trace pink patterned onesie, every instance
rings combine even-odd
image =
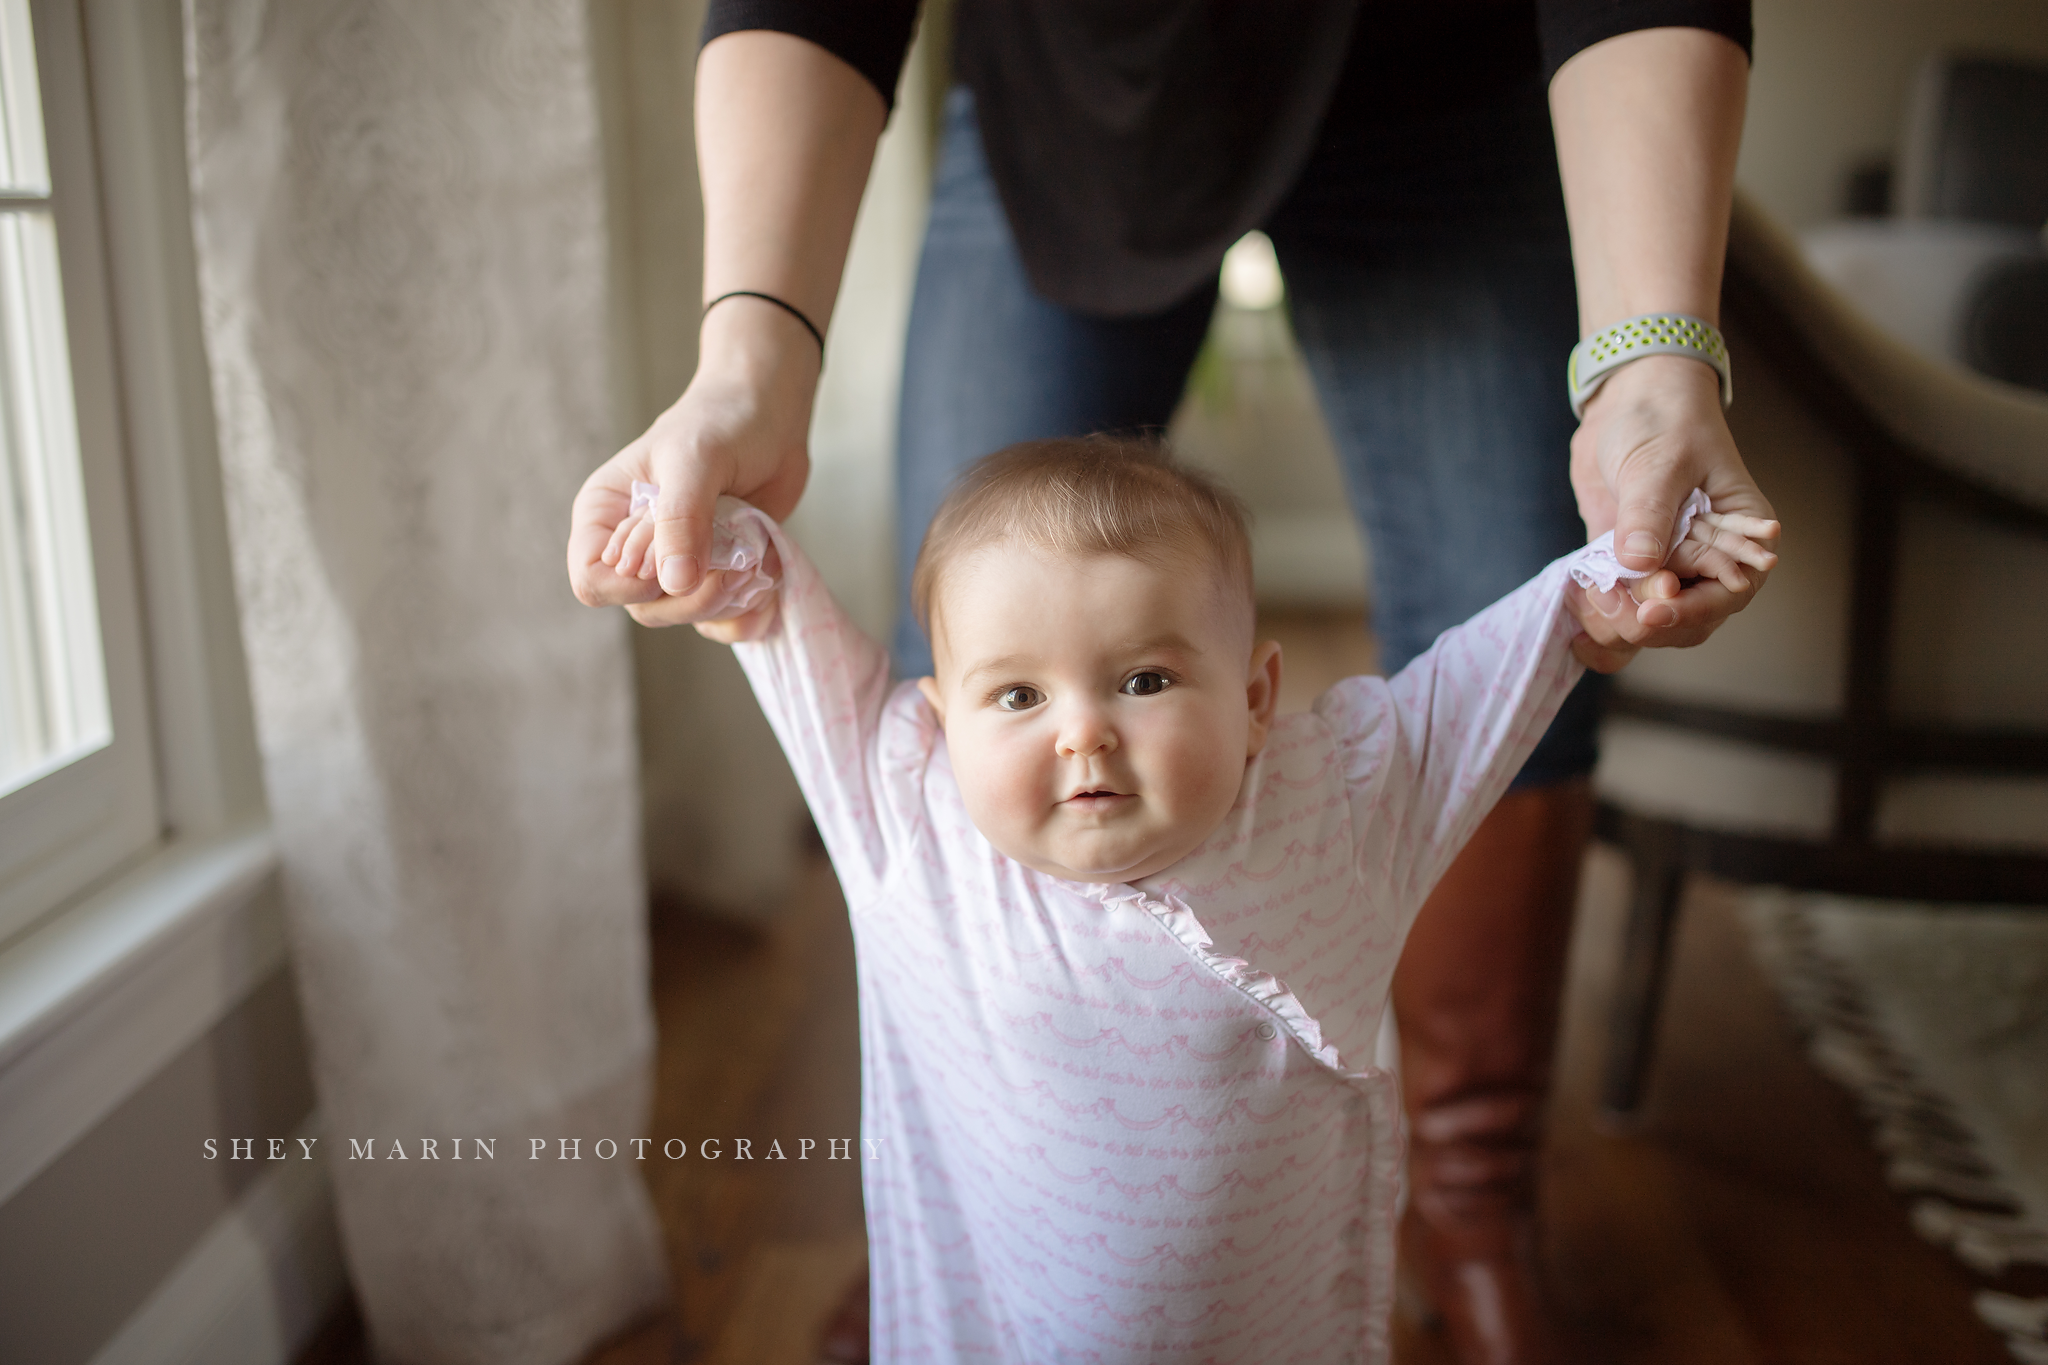
[[[771,534],[785,566],[778,629],[736,651],[793,765],[843,885],[857,947],[863,1075],[864,1180],[872,1271],[874,1359],[884,1362],[1384,1362],[1401,1139],[1395,1083],[1369,1063],[1400,945],[1426,894],[1510,781],[1582,670],[1568,651],[1577,627],[1561,605],[1569,571],[1599,573],[1600,545],[1567,557],[1436,644],[1394,678],[1352,677],[1329,690],[1310,713],[1280,717],[1224,823],[1183,862],[1137,885],[1085,885],[1034,872],[996,851],[967,819],[936,718],[912,684],[891,687],[886,653],[848,621],[802,553],[759,511],[721,502],[720,543],[757,556]]]

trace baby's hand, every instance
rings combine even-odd
[[[1746,592],[1751,584],[1743,566],[1767,573],[1778,562],[1775,549],[1781,530],[1778,521],[1701,510],[1693,518],[1686,535],[1659,570],[1634,580],[1624,577],[1604,591],[1577,570],[1567,589],[1567,606],[1584,632],[1572,643],[1575,656],[1595,672],[1614,673],[1626,666],[1640,647],[1624,638],[1620,624],[1641,614],[1650,603],[1670,601],[1678,596],[1688,582],[1711,577],[1733,592]]]
[[[702,599],[713,618],[695,623],[700,634],[726,644],[757,640],[769,633],[775,623],[781,563],[773,541],[757,535],[730,534],[722,524],[713,528],[713,565],[691,595]],[[659,487],[635,481],[628,516],[618,524],[600,558],[623,576],[651,579],[655,573],[652,545],[652,507]],[[649,616],[662,610],[662,598],[628,606],[627,611],[643,625],[666,625],[669,621]]]
[[[634,509],[615,527],[607,544],[600,554],[600,561],[613,567],[620,576],[652,580],[656,571],[654,559],[648,552],[652,543],[654,526],[651,508],[635,498]]]
[[[1746,592],[1751,585],[1742,565],[1768,572],[1778,562],[1775,550],[1781,531],[1780,523],[1739,514],[1706,511],[1696,514],[1686,536],[1667,558],[1664,568],[1681,580],[1712,577],[1733,592]]]
[[[1662,570],[1644,579],[1618,582],[1606,592],[1571,580],[1566,586],[1566,606],[1582,631],[1570,644],[1574,656],[1591,671],[1611,675],[1625,667],[1642,647],[1624,638],[1619,627],[1622,621],[1636,617],[1640,603],[1666,599],[1677,592],[1676,576]]]

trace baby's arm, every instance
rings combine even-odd
[[[1611,623],[1617,613],[1636,606],[1631,586],[1653,598],[1677,592],[1677,574],[1741,575],[1744,566],[1765,569],[1775,560],[1765,545],[1776,537],[1776,524],[1711,514],[1701,497],[1688,518],[1682,550],[1654,575],[1631,574],[1612,555],[1610,535],[1554,563],[1524,586],[1445,635],[1392,679],[1355,678],[1339,684],[1315,706],[1337,738],[1350,792],[1360,873],[1381,886],[1389,902],[1410,916],[1512,780],[1578,679],[1589,643],[1628,658]]]
[[[1578,627],[1564,606],[1571,560],[1556,561],[1528,584],[1437,639],[1435,643],[1392,678],[1358,677],[1339,682],[1316,703],[1315,712],[1332,729],[1349,799],[1357,872],[1375,900],[1396,915],[1402,933],[1446,867],[1505,790],[1584,670],[1572,654]]]
[[[804,554],[764,512],[732,498],[720,498],[714,520],[711,567],[720,575],[725,596],[719,618],[698,627],[703,634],[736,645],[735,653],[790,762],[848,893],[860,895],[862,880],[880,881],[885,860],[876,768],[876,741],[890,684],[885,652],[846,616]]]

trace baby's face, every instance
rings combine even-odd
[[[949,571],[934,612],[936,675],[919,683],[944,725],[949,754],[971,819],[997,849],[1029,867],[1072,881],[1116,883],[1147,877],[1179,861],[1217,827],[1235,801],[1247,762],[1264,744],[1279,689],[1278,645],[1251,647],[1250,608],[1214,572],[1191,561],[1156,567],[1118,555],[1065,560],[1025,545],[1002,543],[980,550]]]

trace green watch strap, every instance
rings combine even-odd
[[[1719,375],[1723,408],[1733,403],[1732,375],[1725,341],[1717,328],[1704,320],[1681,314],[1650,314],[1626,319],[1580,341],[1572,350],[1568,364],[1568,393],[1574,415],[1582,418],[1585,404],[1612,371],[1634,360],[1661,354],[1686,356],[1708,365]]]

